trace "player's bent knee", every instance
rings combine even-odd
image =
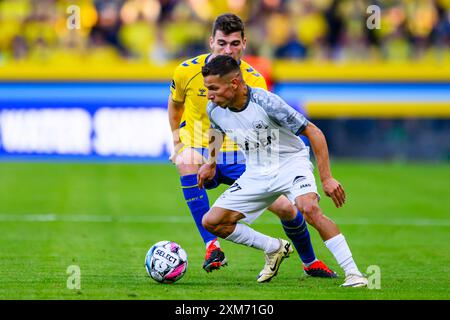
[[[294,219],[297,213],[296,209],[295,208],[289,200],[285,197],[279,197],[269,208],[269,210],[276,214],[280,219],[285,220],[290,220]]]
[[[177,162],[176,166],[180,176],[188,175],[193,174],[197,174],[198,172],[199,167],[198,165],[186,164],[183,163],[179,164]]]
[[[320,225],[324,216],[321,212],[320,210],[315,210],[310,214],[309,219],[311,220],[311,224],[316,226]]]
[[[196,174],[197,173],[200,166],[203,162],[203,158],[199,153],[192,149],[186,149],[179,154],[176,159],[176,163],[175,163],[178,171],[180,175]]]
[[[289,202],[285,203],[283,203],[278,209],[278,211],[283,218],[290,219],[294,219],[296,211],[293,205]]]
[[[309,224],[314,225],[321,219],[322,214],[320,208],[316,199],[314,198],[309,197],[305,197],[296,201],[297,207],[299,211],[301,211],[304,217]]]
[[[242,219],[244,217],[241,213],[217,207],[212,207],[208,213],[203,216],[202,220],[202,224],[205,229],[211,233],[219,237],[224,238],[230,235],[234,231],[234,227],[238,220]]]
[[[216,235],[220,230],[222,225],[225,223],[223,214],[219,208],[213,207],[203,216],[202,220],[202,224],[205,229],[212,233]]]
[[[318,198],[316,194],[312,193],[308,193],[297,197],[295,200],[295,203],[298,209],[302,211],[302,214],[305,210],[307,212],[311,212],[313,208],[313,207],[317,206],[318,208]]]
[[[202,225],[207,231],[212,232],[213,228],[214,230],[215,225],[209,215],[209,212],[203,216],[202,221]]]
[[[308,224],[312,225],[313,226],[317,226],[321,225],[322,220],[324,216],[321,211],[319,206],[316,204],[311,204],[309,205],[304,207],[304,216]]]

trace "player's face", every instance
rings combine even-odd
[[[227,55],[232,57],[238,61],[242,56],[246,46],[246,38],[242,38],[241,32],[236,32],[226,35],[221,30],[217,30],[214,36],[210,38],[210,47],[212,52],[214,56],[221,55]]]
[[[208,90],[208,94],[207,96],[209,100],[224,108],[230,105],[234,99],[235,95],[235,86],[232,82],[229,76],[221,77],[217,75],[212,75],[204,77],[204,85]]]

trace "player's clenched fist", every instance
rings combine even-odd
[[[201,166],[198,172],[197,178],[198,180],[198,186],[199,188],[203,188],[205,180],[206,181],[211,180],[214,178],[216,169],[216,165],[210,164],[205,164]]]

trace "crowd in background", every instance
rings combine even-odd
[[[95,56],[102,60],[113,59],[125,59],[163,63],[168,60],[194,56],[209,50],[207,40],[210,34],[212,21],[219,13],[232,12],[237,14],[245,21],[248,40],[247,53],[268,58],[303,59],[310,60],[361,61],[385,60],[390,61],[415,59],[440,60],[448,58],[450,45],[450,0],[246,0],[19,0],[0,0],[0,64],[14,60],[24,60],[39,61],[77,56]],[[366,23],[370,15],[367,11],[368,5],[378,5],[381,9],[380,29],[368,29]],[[69,27],[72,17],[76,18],[76,12],[67,11],[72,4],[79,7],[80,29]],[[76,26],[76,21],[72,21],[72,25]]]

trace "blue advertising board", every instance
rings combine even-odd
[[[0,82],[0,159],[5,160],[25,159],[76,160],[99,160],[150,161],[167,162],[172,149],[172,139],[168,121],[167,106],[170,85],[166,82],[97,82],[21,82]],[[306,113],[305,105],[312,102],[327,103],[350,103],[357,101],[361,103],[422,103],[425,108],[433,102],[450,109],[450,83],[407,83],[328,82],[292,83],[275,83],[273,90],[294,107]]]
[[[0,157],[4,159],[82,159],[99,160],[115,159],[122,160],[167,161],[171,149],[171,137],[166,110],[169,87],[166,83],[132,82],[17,82],[15,83],[0,83]]]

